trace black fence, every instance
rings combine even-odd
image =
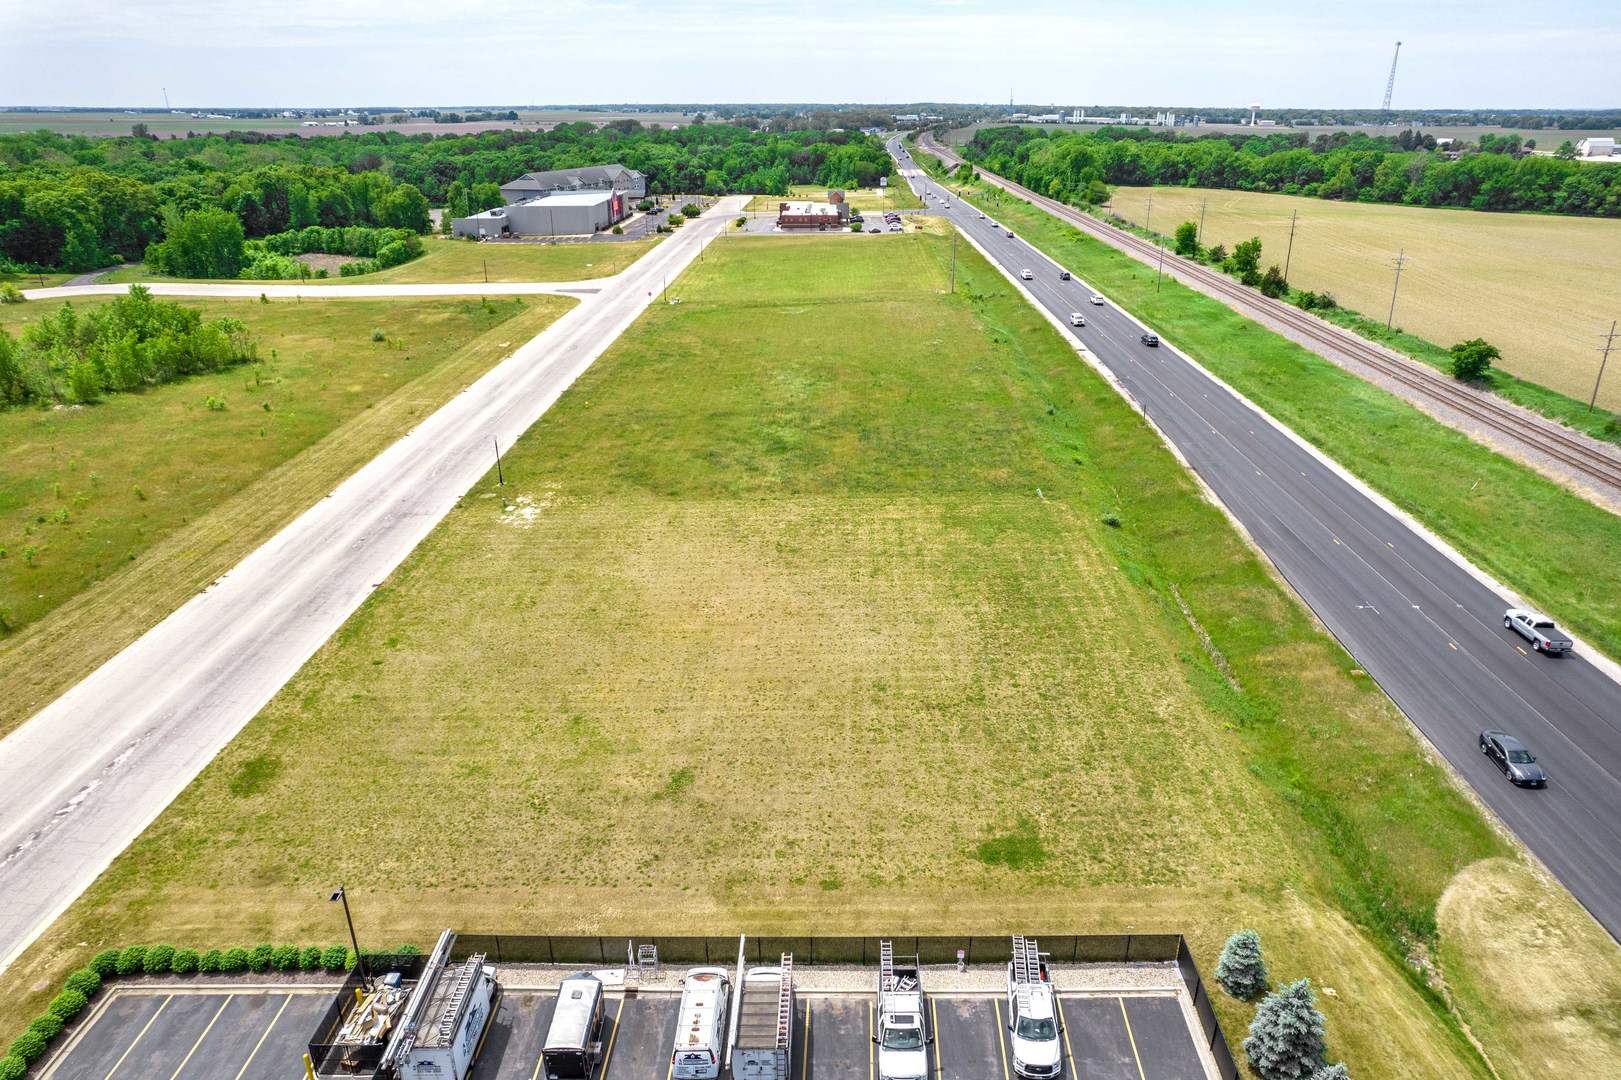
[[[1185,986],[1192,999],[1201,1027],[1221,1080],[1240,1080],[1240,1071],[1232,1055],[1197,967],[1184,939],[1180,937],[1176,960]]]
[[[318,1076],[369,1077],[377,1074],[386,1045],[382,1043],[340,1043],[336,1041],[347,1014],[358,1001],[358,993],[364,982],[359,965],[351,970],[319,1022],[308,1046],[310,1060]],[[392,956],[369,954],[365,957],[366,974],[373,980],[397,971],[404,981],[413,981],[421,977],[427,958],[421,955]]]

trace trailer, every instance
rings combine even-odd
[[[792,978],[793,954],[782,954],[780,966],[755,968],[740,974],[735,1028],[729,1056],[731,1076],[736,1080],[789,1080],[791,1059],[794,1004]]]
[[[928,1026],[927,1004],[921,982],[921,968],[917,956],[897,958],[893,954],[892,942],[885,940],[880,942],[880,967],[878,981],[877,1029],[872,1038],[876,1046],[876,1069],[879,1080],[926,1080],[929,1074],[927,1046],[934,1041]]]

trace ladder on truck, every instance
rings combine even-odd
[[[880,987],[883,992],[890,992],[897,989],[893,965],[893,953],[892,942],[883,939],[880,943]]]
[[[790,1047],[790,1038],[793,1015],[792,969],[793,957],[790,953],[782,955],[780,966],[782,971],[779,987],[779,995],[776,1036],[776,1048],[786,1054]]]
[[[462,1005],[485,960],[485,954],[477,954],[466,961],[458,971],[446,1000],[445,1008],[440,1021],[438,1033],[442,1045],[450,1045],[456,1026],[460,1022]]]
[[[1041,982],[1041,954],[1036,940],[1015,934],[1012,939],[1014,982],[1020,1007],[1028,1007],[1029,990],[1033,986]]]

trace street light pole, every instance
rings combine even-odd
[[[366,968],[364,958],[359,948],[347,900],[345,887],[340,884],[340,888],[329,896],[329,901],[341,901],[356,957],[356,964],[362,979],[368,991],[372,990],[372,983]]]

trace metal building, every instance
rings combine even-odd
[[[592,191],[541,195],[467,217],[452,219],[452,231],[455,236],[495,237],[510,236],[556,236],[589,235],[609,228],[626,217],[628,212],[625,193],[610,191]]]

